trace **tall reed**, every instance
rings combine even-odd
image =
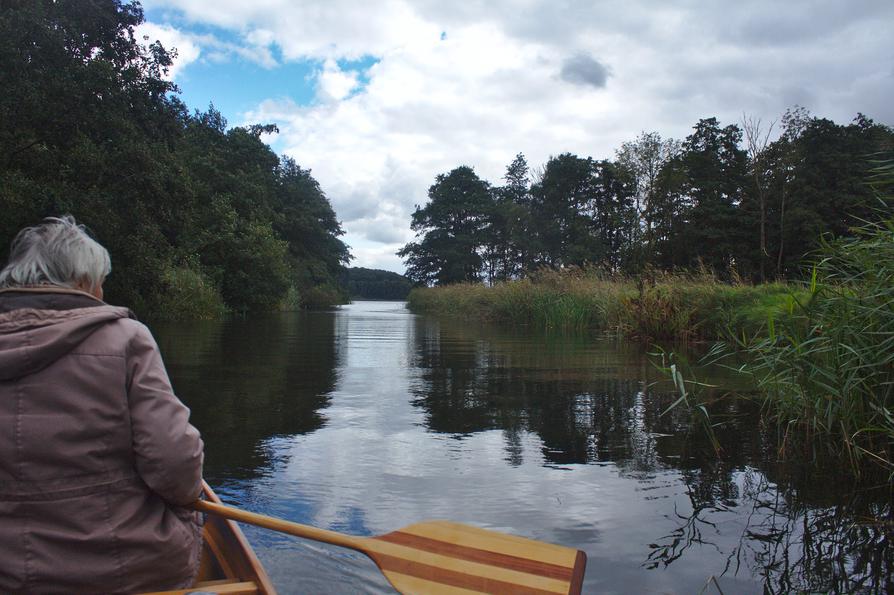
[[[635,292],[634,285],[626,281],[607,278],[593,272],[572,269],[563,271],[541,270],[528,278],[486,286],[482,284],[460,284],[431,288],[413,289],[407,301],[411,310],[532,327],[540,329],[578,332],[587,330],[613,331],[622,326],[622,311],[625,300]]]
[[[764,396],[766,408],[782,430],[784,446],[810,448],[823,443],[844,454],[857,472],[869,461],[894,471],[894,220],[887,205],[887,215],[880,223],[866,223],[854,230],[856,235],[824,246],[811,278],[808,297],[791,316],[770,325],[768,336],[761,340],[739,342],[753,361],[745,370],[754,376]]]
[[[793,287],[782,283],[755,285],[740,283],[732,284],[719,281],[712,275],[702,271],[696,274],[653,272],[641,281],[638,293],[625,301],[623,317],[627,335],[651,342],[667,340],[683,341],[690,340],[713,340],[723,337],[732,328],[736,334],[754,335],[763,331],[769,316],[780,316],[792,309]]]
[[[647,278],[629,279],[578,269],[568,269],[563,271],[542,270],[528,278],[486,286],[482,284],[461,284],[432,288],[413,289],[409,297],[409,306],[414,311],[485,320],[546,330],[607,332],[651,342],[658,340],[712,340],[720,337],[730,328],[750,336],[761,331],[770,316],[779,317],[793,308],[792,287],[783,284],[751,285],[721,283],[708,274],[690,275],[686,274],[652,273]]]

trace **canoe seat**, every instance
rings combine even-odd
[[[193,588],[198,589],[204,587],[209,587],[219,585],[230,584],[244,582],[239,579],[233,578],[228,579],[206,580],[201,580],[196,582]]]
[[[257,584],[252,581],[241,581],[237,579],[224,579],[222,580],[202,581],[187,589],[148,593],[141,595],[187,595],[191,593],[211,593],[225,595],[259,595],[259,590]]]

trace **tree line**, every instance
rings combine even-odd
[[[460,282],[494,282],[522,277],[537,269],[594,266],[615,273],[638,275],[645,271],[708,268],[722,277],[734,275],[757,282],[798,276],[803,259],[828,236],[846,236],[853,224],[877,218],[875,192],[868,182],[870,169],[894,149],[894,130],[859,113],[847,126],[813,116],[803,107],[787,109],[777,127],[745,116],[740,123],[723,125],[714,117],[699,120],[684,141],[662,138],[658,132],[645,132],[616,151],[614,159],[597,159],[565,153],[550,158],[542,168],[533,172],[521,153],[507,166],[502,185],[491,185],[465,164],[437,177],[428,192],[429,202],[415,208],[411,224],[417,238],[397,252],[407,265],[407,274],[416,284],[439,285]]]
[[[390,271],[378,269],[372,269],[361,267],[345,268],[340,279],[342,286],[346,288],[351,298],[374,300],[405,300],[413,287],[412,282],[404,276]]]
[[[133,29],[144,20],[141,5],[114,0],[22,0],[0,4],[0,192],[0,257],[5,261],[10,240],[17,231],[50,215],[74,214],[111,253],[113,270],[105,285],[108,298],[150,315],[210,315],[223,310],[247,311],[342,300],[337,277],[350,258],[348,247],[338,238],[344,233],[330,204],[311,172],[287,157],[278,157],[260,138],[277,130],[272,124],[230,128],[216,109],[190,112],[166,76],[174,55],[157,43],[138,39]]]

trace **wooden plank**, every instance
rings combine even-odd
[[[200,590],[212,593],[224,595],[258,595],[260,592],[256,583],[252,581],[247,581],[243,582],[231,582],[199,588],[197,585],[187,589],[154,592],[141,594],[142,595],[187,595]]]
[[[441,583],[433,582],[425,579],[393,572],[383,573],[392,584],[400,584],[406,593],[415,593],[431,595],[480,595],[481,591],[475,591],[458,587],[447,587]]]
[[[509,575],[497,572],[481,573],[481,569],[462,564],[454,565],[442,563],[436,565],[428,564],[417,558],[399,558],[382,555],[376,555],[375,560],[386,577],[403,592],[407,592],[406,587],[388,575],[392,572],[398,574],[427,580],[442,585],[440,590],[445,593],[452,593],[454,588],[483,593],[511,593],[515,595],[562,595],[568,592],[568,583],[527,575]]]
[[[252,581],[256,583],[258,592],[264,595],[276,595],[276,591],[267,574],[241,530],[235,522],[215,515],[206,515],[205,532],[206,542],[224,573],[224,578],[238,579],[242,581]],[[207,483],[203,482],[205,498],[208,502],[220,504],[220,500]]]
[[[566,569],[566,575],[562,579],[519,570],[495,566],[488,561],[476,562],[463,557],[448,556],[378,539],[369,539],[366,544],[366,554],[370,556],[383,571],[392,571],[421,578],[442,577],[451,584],[481,586],[488,582],[503,586],[497,591],[495,587],[486,592],[505,592],[505,585],[511,585],[520,590],[525,586],[531,587],[533,593],[567,593],[571,577],[570,569]]]
[[[572,574],[572,568],[566,566],[551,564],[537,560],[500,553],[489,550],[464,546],[453,543],[438,540],[397,531],[377,538],[381,540],[410,547],[417,550],[427,551],[471,562],[477,562],[494,566],[566,581],[570,581]]]
[[[218,580],[212,580],[202,581],[196,582],[193,586],[193,588],[198,589],[204,587],[209,587],[218,585],[238,583],[239,582],[243,582],[236,579],[222,579]]]
[[[520,551],[524,557],[550,564],[570,568],[574,567],[577,552],[571,548],[525,538],[443,520],[434,520],[407,526],[398,532],[409,534],[467,547],[471,547],[496,553],[513,554],[518,557]]]

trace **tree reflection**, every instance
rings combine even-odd
[[[686,507],[681,503],[673,509],[677,527],[652,544],[644,566],[655,570],[709,549],[726,560],[714,575],[720,580],[743,573],[762,581],[765,592],[893,592],[894,554],[890,483],[876,490],[846,489],[813,460],[808,467],[775,463],[776,436],[763,430],[756,404],[744,399],[725,399],[723,391],[707,389],[704,395],[713,422],[723,422],[714,430],[723,452],[719,459],[709,438],[682,407],[661,415],[677,397],[640,352],[621,346],[567,338],[533,337],[424,318],[418,321],[415,350],[421,377],[413,392],[414,403],[426,412],[426,423],[432,431],[460,434],[496,429],[503,430],[507,462],[520,466],[524,455],[522,436],[526,431],[538,435],[545,464],[612,462],[622,473],[646,478],[663,469],[676,469],[684,485]]]
[[[426,424],[432,431],[461,435],[496,429],[505,431],[507,459],[517,465],[522,463],[519,435],[530,431],[541,439],[544,461],[558,465],[610,461],[631,472],[650,472],[668,466],[680,466],[679,455],[690,431],[690,418],[682,409],[660,415],[675,398],[672,388],[649,362],[646,354],[632,346],[583,338],[515,335],[496,329],[475,327],[421,317],[417,320],[415,362],[422,379],[412,387],[414,404],[426,411]],[[739,415],[738,405],[724,415]]]
[[[761,578],[766,593],[815,592],[892,592],[894,571],[894,526],[892,522],[892,489],[889,483],[873,488],[854,486],[842,496],[840,485],[829,476],[802,478],[776,485],[762,472],[750,468],[742,471],[726,471],[711,479],[685,475],[692,506],[688,514],[676,513],[679,523],[677,528],[652,545],[645,566],[651,568],[666,566],[682,558],[687,551],[709,546],[727,555],[725,567],[718,570],[718,577],[746,572]],[[731,547],[719,544],[717,524],[734,522],[734,518],[745,520],[739,539]],[[834,491],[834,503],[811,501],[810,495],[828,493]],[[708,486],[722,486],[712,494],[704,489]],[[732,511],[734,507],[744,507],[748,512]]]
[[[267,443],[271,438],[306,433],[321,428],[324,422],[320,411],[329,405],[329,394],[334,387],[336,358],[334,317],[323,313],[304,312],[257,318],[208,321],[160,325],[155,329],[176,393],[192,410],[191,421],[201,432],[206,444],[205,478],[214,478],[222,474],[234,478],[253,478],[268,472],[277,461]]]

